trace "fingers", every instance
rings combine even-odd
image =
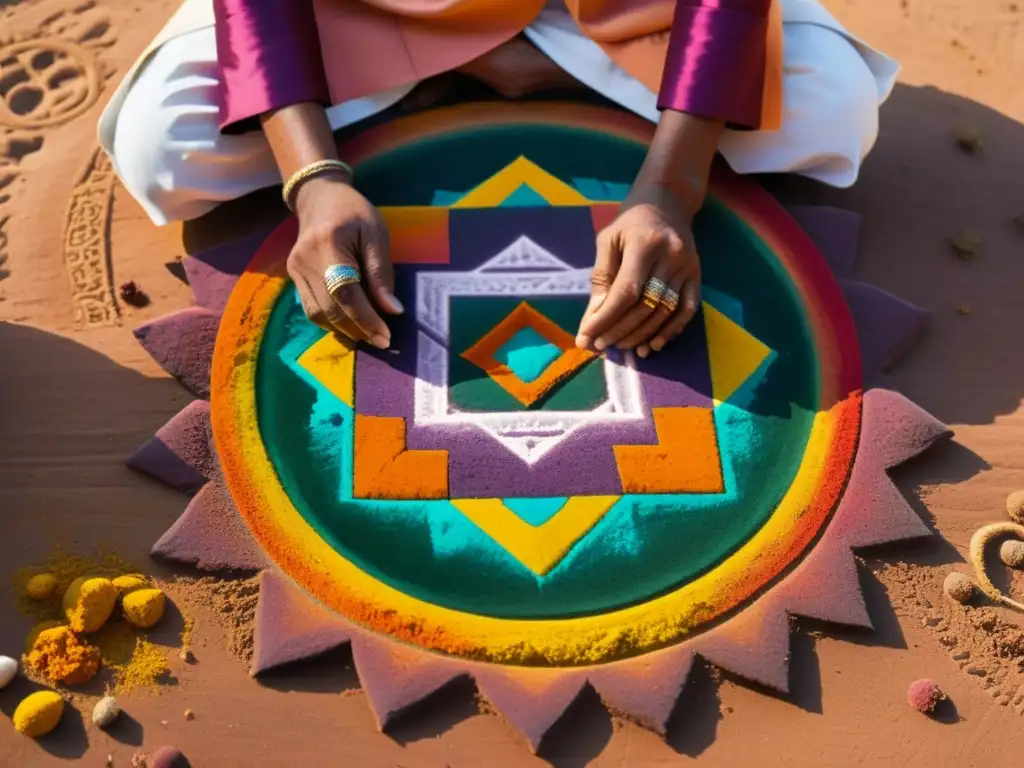
[[[323,301],[322,295],[326,294],[343,312],[373,346],[382,349],[389,348],[391,335],[387,325],[374,308],[361,283],[353,283],[343,286],[328,294],[320,279],[317,283],[309,283],[319,301]],[[356,255],[345,248],[338,249],[331,244],[323,244],[319,250],[321,274],[332,264],[348,265],[360,269]],[[378,287],[390,293],[390,288],[384,281],[390,273],[390,266],[383,268],[377,251],[377,275]],[[324,311],[328,312],[327,307],[323,306]]]
[[[649,276],[653,260],[661,256],[661,242],[656,240],[638,241],[634,238],[629,238],[621,250],[620,267],[603,301],[589,316],[585,316],[581,324],[577,341],[577,346],[583,340],[589,348],[591,341],[601,337],[632,308],[641,300],[643,288]]]
[[[390,257],[389,233],[384,223],[378,220],[373,226],[367,227],[366,235],[362,244],[363,274],[372,297],[377,306],[387,313],[395,315],[401,314],[405,309],[394,294],[394,273]]]
[[[595,350],[601,351],[616,344],[621,348],[633,348],[639,341],[644,341],[665,322],[671,313],[662,303],[649,302],[647,298],[642,296],[640,301],[635,304],[610,328],[604,331],[594,343]],[[652,279],[659,279],[671,288],[673,284],[669,281],[671,265],[663,259],[657,264],[649,277],[645,280],[641,292],[645,289],[648,282]],[[654,323],[647,335],[641,336],[631,343],[627,340],[637,335],[641,327],[649,327]],[[675,281],[681,284],[683,281],[681,276]]]
[[[379,349],[387,349],[390,345],[390,330],[375,310],[361,285],[356,282],[339,288],[330,295],[334,302],[360,331],[369,342]]]
[[[692,319],[699,305],[700,289],[700,282],[698,277],[694,276],[687,281],[680,292],[680,303],[676,313],[658,332],[648,345],[650,351],[660,351],[670,341],[679,335]],[[641,348],[637,353],[642,357],[646,357],[647,353]]]
[[[594,339],[584,333],[584,328],[589,327],[589,320],[602,306],[612,286],[621,264],[622,253],[618,239],[606,228],[596,238],[596,256],[595,265],[591,273],[591,297],[581,322],[580,330],[576,340],[577,348],[590,349]]]
[[[621,349],[631,349],[648,342],[663,325],[679,310],[679,306],[672,308],[665,304],[659,302],[657,308],[649,313],[632,331],[616,340],[617,346]],[[686,280],[685,272],[679,271],[668,279],[662,278],[666,283],[669,289],[679,295]],[[647,354],[641,354],[642,358]]]
[[[341,333],[355,341],[368,341],[363,333],[352,322],[336,302],[327,294],[326,289],[314,290],[305,279],[300,276],[294,281],[305,313],[310,321],[327,331],[334,333]]]

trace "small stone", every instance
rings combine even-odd
[[[186,648],[180,650],[178,655],[179,659],[184,662],[190,664],[194,663],[195,658],[191,651]]]
[[[947,697],[934,682],[928,679],[919,679],[910,684],[908,691],[908,703],[921,713],[929,714],[933,712],[938,703]]]
[[[16,730],[23,734],[32,738],[40,738],[54,729],[59,722],[64,710],[64,701],[59,694],[51,690],[43,690],[31,694],[21,701],[16,708],[12,719]]]
[[[957,652],[953,654],[951,658],[955,661],[965,661],[969,659],[971,655],[969,651],[965,649]]]
[[[951,572],[945,579],[943,585],[943,589],[946,595],[951,599],[961,604],[965,604],[970,601],[974,593],[975,586],[971,579],[964,574],[957,572]]]
[[[42,601],[49,599],[56,590],[58,583],[57,577],[51,573],[42,573],[34,576],[27,581],[25,589],[26,595],[33,600]]]
[[[101,728],[105,728],[112,724],[117,718],[121,711],[116,699],[112,696],[105,696],[95,705],[92,715],[92,720],[94,724]]]
[[[957,314],[964,316],[971,314],[972,308],[968,305],[961,305],[956,308]]]
[[[18,661],[12,658],[5,656],[0,656],[0,690],[4,689],[14,678],[17,674],[18,670]]]
[[[122,605],[125,617],[130,623],[140,628],[147,629],[153,627],[161,619],[164,614],[166,603],[166,597],[160,589],[146,588],[148,589],[138,589],[123,596]]]
[[[1001,547],[999,547],[999,559],[1003,561],[1003,565],[1007,565],[1013,568],[1024,568],[1024,541],[1004,541]]]
[[[149,303],[149,298],[139,287],[134,281],[128,281],[120,285],[119,294],[122,300],[133,307],[140,308],[147,306]]]
[[[186,709],[184,712],[184,717],[187,721],[191,721],[195,719],[195,713],[190,709]]]
[[[978,127],[972,124],[965,124],[958,128],[955,135],[956,142],[960,149],[968,154],[975,155],[980,154],[984,149],[984,141],[982,136]]]
[[[175,748],[167,746],[163,746],[156,750],[150,757],[148,768],[190,768],[190,763],[181,751]]]
[[[1006,501],[1006,508],[1010,519],[1017,523],[1024,524],[1024,489],[1010,494]]]
[[[981,249],[981,238],[977,233],[969,231],[965,231],[953,237],[949,241],[952,248],[958,257],[964,260],[974,260],[980,255]]]
[[[144,588],[149,586],[149,581],[144,576],[137,574],[130,574],[116,577],[111,581],[118,592],[119,596],[122,596],[138,589]]]
[[[148,768],[148,755],[145,753],[140,751],[133,754],[132,759],[132,768]]]
[[[114,759],[112,754],[108,754],[106,760],[106,764],[107,768],[111,768],[114,764]]]

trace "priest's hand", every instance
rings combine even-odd
[[[692,318],[699,304],[701,269],[691,230],[691,214],[671,190],[663,186],[638,182],[624,203],[616,220],[598,235],[596,261],[591,278],[592,286],[591,299],[579,329],[576,343],[580,347],[602,351],[613,346],[623,349],[635,349],[640,357],[647,357],[651,351],[659,351],[670,341],[680,334]]]
[[[326,174],[303,183],[295,198],[295,211],[299,221],[299,235],[287,263],[288,271],[296,286],[305,311],[311,321],[328,330],[339,332],[356,341],[365,341],[382,350],[389,346],[391,335],[381,313],[396,315],[404,310],[394,294],[394,277],[389,255],[389,242],[387,229],[374,206],[342,177]],[[329,291],[324,274],[333,265],[346,265],[359,270],[363,280]]]

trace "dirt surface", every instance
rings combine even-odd
[[[507,765],[611,766],[728,765],[992,767],[1019,766],[1024,644],[1019,617],[1000,607],[951,605],[941,594],[941,581],[951,568],[962,569],[971,532],[984,523],[1005,519],[1003,500],[1024,484],[1024,359],[1019,352],[1024,330],[1024,228],[1014,222],[1024,211],[1024,10],[1006,0],[832,0],[827,4],[851,30],[903,61],[901,83],[883,111],[880,141],[854,191],[835,191],[789,180],[768,185],[790,199],[844,206],[865,214],[859,276],[936,313],[929,335],[891,375],[903,392],[955,429],[956,440],[897,473],[898,483],[942,538],[870,554],[861,572],[876,633],[846,632],[808,625],[793,637],[792,696],[775,698],[700,667],[665,739],[608,717],[591,692],[581,698],[534,757],[498,716],[480,711],[472,689],[456,688],[384,734],[378,734],[346,653],[257,683],[236,657],[247,653],[246,638],[223,612],[224,600],[179,598],[191,621],[192,663],[175,664],[173,687],[123,696],[128,717],[108,735],[70,710],[55,735],[39,743],[17,736],[7,719],[29,684],[20,681],[0,693],[0,766],[48,766],[79,758],[86,765],[130,765],[133,752],[167,743],[181,747],[197,766],[357,765],[372,768]],[[196,234],[152,227],[95,154],[95,122],[114,81],[171,13],[173,1],[0,0],[0,62],[14,45],[37,45],[77,67],[13,125],[0,114],[0,321],[0,516],[0,580],[46,558],[56,544],[85,552],[103,549],[138,563],[182,510],[183,498],[127,471],[121,461],[189,400],[181,388],[162,374],[132,338],[131,327],[189,303],[189,291],[166,266],[194,246]],[[905,700],[908,683],[923,676],[936,680],[953,702],[933,721],[910,710]],[[0,653],[16,654],[31,623],[6,595],[0,605]],[[117,285],[133,279],[152,300],[146,308],[132,308],[116,297]],[[970,259],[950,244],[966,234],[973,236]],[[184,575],[154,564],[147,571],[164,580]],[[1000,586],[1015,590],[1005,570],[996,568]],[[242,593],[238,610],[252,609]]]

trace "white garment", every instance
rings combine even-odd
[[[100,121],[100,138],[125,186],[156,224],[199,217],[220,203],[282,182],[266,140],[261,132],[225,136],[219,129],[217,92],[219,74],[214,28],[207,24],[168,35],[148,52],[121,85]],[[782,0],[784,31],[783,119],[781,131],[726,131],[718,147],[728,163],[739,173],[795,172],[837,187],[851,186],[877,137],[879,105],[889,96],[899,65],[848,34],[817,0]],[[612,101],[653,122],[657,122],[656,95],[612,62],[597,44],[586,38],[561,3],[551,3],[525,32],[529,40],[570,75]],[[336,130],[389,108],[414,88],[415,82],[374,96],[343,103],[326,110],[331,125]],[[193,7],[205,0],[188,0]]]

